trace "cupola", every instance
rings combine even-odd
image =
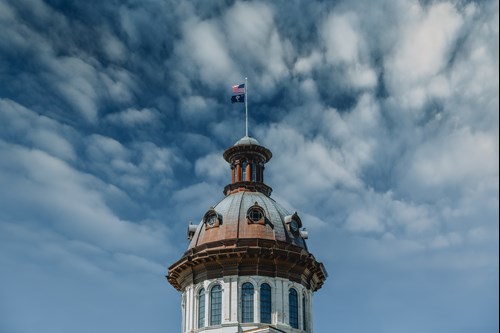
[[[260,145],[256,139],[248,136],[244,136],[233,145],[225,151],[223,157],[231,165],[231,183],[224,188],[224,194],[227,195],[240,191],[248,190],[251,191],[257,191],[269,196],[273,190],[264,183],[264,176],[265,164],[271,159],[272,155],[270,150]]]

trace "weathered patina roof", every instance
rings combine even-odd
[[[231,239],[252,239],[256,238],[284,242],[307,249],[304,239],[297,233],[293,234],[287,225],[287,221],[292,215],[273,199],[262,193],[250,191],[241,191],[229,195],[212,208],[222,218],[219,226],[215,228],[206,228],[203,218],[198,227],[189,245],[189,249],[197,247],[204,244]],[[256,204],[262,208],[265,214],[266,219],[265,224],[259,224],[249,223],[247,216],[247,210]]]

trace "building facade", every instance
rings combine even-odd
[[[323,284],[327,276],[325,268],[307,249],[306,240],[308,236],[297,213],[290,213],[270,197],[272,189],[264,183],[265,164],[271,159],[272,153],[253,138],[246,136],[224,152],[224,159],[231,165],[231,183],[224,188],[225,197],[206,212],[198,225],[189,225],[188,230],[189,247],[179,260],[169,267],[167,278],[171,285],[182,293],[182,333],[234,333],[243,332],[262,333],[266,332],[313,333],[312,310],[312,296]]]

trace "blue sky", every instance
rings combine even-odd
[[[298,211],[310,234],[309,249],[324,263],[331,276],[313,300],[315,332],[447,333],[498,332],[499,250],[499,6],[498,1],[413,1],[409,0],[351,1],[214,1],[134,0],[116,1],[0,0],[0,333],[180,332],[180,296],[165,280],[167,267],[181,256],[187,245],[186,228],[189,221],[198,222],[206,210],[223,197],[222,189],[230,180],[229,169],[221,153],[244,135],[244,108],[230,103],[231,86],[249,78],[250,134],[275,153],[266,170],[266,183],[274,189],[272,197],[292,211]]]

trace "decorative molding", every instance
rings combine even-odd
[[[260,157],[265,164],[272,158],[272,154],[270,150],[262,146],[258,145],[239,145],[237,146],[233,146],[229,148],[224,152],[223,156],[226,161],[231,164],[233,161],[238,159],[242,155],[247,155],[248,153],[252,153]]]
[[[265,184],[260,182],[246,181],[238,181],[240,182],[236,182],[226,185],[223,192],[226,196],[240,191],[246,191],[244,190],[251,191],[260,192],[268,196],[270,196],[272,192],[272,188]]]
[[[313,291],[320,289],[328,275],[322,263],[317,262],[313,255],[302,248],[283,242],[260,239],[232,239],[208,243],[187,251],[184,256],[169,268],[167,279],[179,292],[191,284],[195,284],[208,279],[220,278],[231,275],[244,276],[253,275],[269,277],[281,277],[300,284]]]

